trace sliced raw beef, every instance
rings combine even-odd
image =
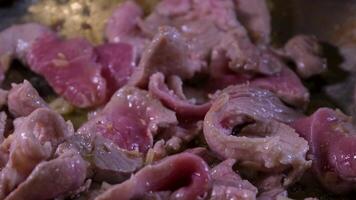
[[[165,191],[169,192],[169,199],[193,200],[205,195],[208,191],[210,184],[210,180],[209,169],[206,163],[199,157],[193,154],[187,153],[182,153],[167,157],[164,159],[152,165],[147,165],[134,175],[128,180],[120,184],[113,186],[95,199],[98,200],[113,200],[119,198],[123,200],[138,199],[142,199],[150,193],[162,192]]]
[[[36,90],[31,84],[31,83],[26,80],[22,83],[18,84],[12,84],[12,89],[9,91],[8,96],[8,108],[11,114],[15,117],[27,116],[28,115],[38,108],[47,108],[48,106],[46,102],[41,98]]]
[[[165,82],[165,76],[161,73],[157,73],[150,76],[149,89],[150,93],[151,93],[159,99],[168,107],[173,110],[181,117],[187,119],[198,118],[202,119],[206,113],[209,109],[211,104],[208,102],[201,104],[197,104],[192,100],[187,99],[184,94],[182,90],[182,83],[178,87],[174,82],[174,77],[170,77],[171,88],[170,86],[169,88]],[[182,82],[179,77],[175,77],[178,79]]]
[[[205,138],[211,150],[224,158],[231,158],[235,159],[242,165],[248,166],[254,170],[275,173],[287,170],[288,175],[284,181],[284,185],[289,185],[298,179],[310,165],[310,161],[306,161],[306,154],[309,148],[307,142],[302,138],[290,127],[283,123],[290,123],[302,115],[287,107],[272,93],[266,90],[248,86],[233,86],[225,89],[219,94],[205,117],[204,124],[204,132]]]
[[[266,0],[235,0],[238,18],[248,31],[250,36],[255,42],[264,44],[268,44],[270,40],[271,29],[271,17],[268,8]]]
[[[296,107],[300,107],[305,108],[309,101],[309,93],[307,89],[302,83],[298,76],[283,63],[279,60],[281,67],[280,72],[277,72],[271,75],[259,75],[248,73],[234,72],[228,68],[228,59],[222,55],[224,55],[224,51],[219,50],[212,52],[212,61],[210,64],[210,79],[207,86],[213,92],[218,89],[223,89],[228,86],[233,85],[247,83],[269,90],[273,92],[285,102]]]
[[[143,12],[140,6],[133,1],[126,1],[121,4],[114,10],[112,15],[109,19],[107,24],[105,33],[108,40],[112,43],[124,42],[132,45],[134,51],[134,55],[140,56],[149,40],[145,38],[140,30],[139,25],[140,20],[143,15]]]
[[[160,102],[147,92],[130,86],[126,86],[116,92],[101,112],[81,127],[78,131],[80,135],[90,135],[90,132],[94,132],[103,136],[111,140],[121,148],[131,151],[146,152],[152,145],[153,139],[153,135],[157,132],[160,127],[168,127],[171,125],[176,125],[177,121],[175,113],[165,108]]]
[[[241,178],[238,173],[234,172],[232,168],[236,160],[230,159],[224,161],[212,169],[211,170],[211,175],[213,182],[212,190],[210,196],[209,200],[229,200],[233,199],[246,200],[252,200],[256,199],[257,192],[257,188],[248,181]]]
[[[117,90],[123,86],[127,83],[135,67],[135,57],[132,46],[126,43],[110,43],[104,44],[96,47],[96,52],[98,55],[98,61],[102,66],[102,76],[106,79],[109,95],[110,96]]]
[[[235,5],[232,0],[223,0],[219,1],[211,0],[195,0],[197,1],[185,0],[180,1],[172,0],[164,0],[159,2],[151,14],[142,20],[142,11],[139,6],[131,1],[123,4],[115,11],[110,19],[106,29],[107,35],[110,41],[120,41],[129,42],[138,49],[144,49],[141,47],[146,45],[146,38],[153,38],[161,26],[171,26],[176,28],[185,38],[188,42],[191,50],[190,57],[200,61],[201,66],[206,66],[211,53],[215,49],[222,49],[226,51],[226,56],[229,60],[229,66],[235,71],[248,71],[265,74],[272,74],[280,70],[280,66],[278,60],[272,55],[264,50],[257,47],[250,40],[246,30],[237,19]],[[263,13],[262,9],[257,13]],[[256,20],[251,24],[257,24]],[[122,20],[127,18],[131,20]]]
[[[291,70],[286,66],[282,71],[273,75],[256,78],[251,81],[251,85],[260,87],[269,90],[273,92],[280,98],[285,102],[296,107],[302,108],[306,108],[309,102],[309,93],[306,87],[302,83],[298,76]]]
[[[288,41],[284,48],[285,53],[287,57],[294,61],[297,67],[297,71],[300,76],[304,78],[307,78],[311,76],[319,74],[323,72],[327,69],[327,64],[325,58],[321,57],[321,48],[316,37],[304,35],[299,35],[294,37]]]
[[[106,99],[106,81],[101,75],[101,66],[96,62],[97,58],[94,49],[90,43],[84,39],[76,38],[78,39],[63,40],[52,34],[47,34],[35,40],[27,55],[27,61],[31,69],[44,77],[55,92],[62,96],[73,105],[82,108],[96,106],[102,104]]]
[[[355,180],[356,176],[356,142],[355,129],[351,123],[351,119],[339,111],[337,111],[327,108],[320,108],[315,113],[310,116],[296,120],[292,125],[301,136],[308,140],[310,147],[310,152],[313,164],[313,171],[320,181],[327,189],[336,193],[344,193],[356,189],[356,184]]]
[[[179,32],[175,28],[169,27],[161,27],[158,32],[153,39],[144,52],[141,60],[138,67],[133,74],[130,80],[129,84],[141,87],[146,87],[148,83],[150,75],[156,72],[161,72],[166,75],[175,75],[179,76],[183,79],[192,78],[195,72],[199,71],[200,67],[198,62],[194,61],[189,54],[189,46]]]
[[[37,164],[50,158],[59,144],[63,142],[66,138],[73,134],[73,129],[64,120],[60,115],[46,108],[40,108],[23,118],[18,118],[15,122],[15,129],[13,134],[7,138],[4,142],[9,142],[8,151],[9,157],[7,162],[0,173],[0,199],[2,199],[14,189],[29,176]]]
[[[5,200],[46,200],[55,198],[61,196],[69,195],[69,193],[74,191],[84,184],[85,179],[87,174],[87,167],[86,163],[77,151],[73,150],[64,153],[57,158],[49,161],[44,161],[40,163],[34,168],[32,172],[24,182],[19,185],[16,189],[5,198]]]
[[[0,33],[0,82],[4,81],[4,76],[11,63],[12,59],[16,58],[26,62],[26,55],[29,50],[34,42],[40,37],[47,33],[51,33],[50,29],[41,25],[34,23],[26,23],[28,24],[15,25],[8,28],[1,32]]]

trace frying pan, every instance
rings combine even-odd
[[[311,93],[311,102],[307,112],[311,113],[318,107],[325,106],[339,108],[349,115],[354,115],[353,100],[354,87],[356,80],[354,73],[356,73],[356,0],[269,0],[269,5],[271,10],[273,31],[272,38],[273,44],[277,47],[282,45],[291,37],[296,34],[309,34],[316,35],[322,42],[324,48],[324,54],[328,61],[329,71],[323,74],[304,81],[304,83],[309,89]],[[0,0],[0,30],[1,30],[15,23],[23,22],[29,19],[27,11],[30,5],[38,4],[41,0]],[[325,200],[332,199],[353,199],[354,195],[346,196],[336,196],[323,191],[315,181],[311,180],[307,174],[300,183],[290,189],[289,193],[292,198],[301,199],[305,197],[318,197]],[[42,0],[43,2],[53,1],[62,6],[69,6],[75,2],[82,3],[91,4],[100,2],[101,0]],[[102,9],[107,15],[112,7],[106,5]],[[137,0],[142,3],[152,2],[158,0]],[[122,0],[102,0],[104,1],[117,3]],[[92,43],[100,42],[100,38],[93,38]],[[34,18],[43,22],[44,19],[40,17]]]

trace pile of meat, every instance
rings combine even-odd
[[[48,28],[35,23],[16,25],[0,32],[0,80],[4,80],[13,59],[17,59],[34,72],[43,77],[56,93],[77,108],[90,110],[87,122],[75,131],[72,124],[52,109],[27,80],[13,85],[10,90],[0,90],[0,103],[2,110],[0,114],[0,200],[94,199],[98,200],[163,199],[193,200],[197,199],[222,200],[282,199],[288,196],[287,189],[300,180],[306,171],[312,171],[314,175],[327,190],[337,193],[347,193],[356,189],[356,131],[349,118],[339,111],[322,107],[309,117],[302,114],[309,101],[309,94],[301,80],[326,71],[326,60],[320,56],[320,47],[316,38],[305,35],[299,35],[292,38],[281,49],[270,46],[271,25],[269,12],[265,0],[162,0],[149,15],[145,16],[141,7],[133,1],[127,1],[119,5],[108,21],[105,33],[108,42],[95,47],[83,38],[64,39]]]

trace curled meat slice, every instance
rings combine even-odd
[[[327,189],[336,193],[343,193],[355,190],[356,186],[355,177],[356,179],[356,143],[355,128],[352,126],[350,118],[346,116],[341,112],[326,108],[321,108],[309,117],[302,118],[295,121],[292,125],[309,143],[310,147],[310,152],[313,163],[313,171],[320,181]]]
[[[166,127],[177,124],[177,120],[174,112],[164,107],[160,102],[147,92],[130,86],[126,86],[116,92],[111,99],[100,113],[90,120],[79,129],[78,133],[82,135],[90,135],[90,132],[95,132],[111,140],[121,148],[132,151],[133,150],[141,152],[146,152],[152,145],[152,134],[156,133],[160,127]]]
[[[238,18],[248,31],[251,38],[258,43],[266,44],[270,42],[271,26],[271,19],[267,5],[266,0],[235,0]]]
[[[26,23],[28,24],[15,25],[8,28],[1,32],[0,33],[0,82],[4,81],[4,74],[9,67],[12,59],[16,58],[25,61],[27,53],[34,41],[46,33],[51,32],[48,28],[35,23]]]
[[[305,155],[308,150],[308,143],[302,138],[290,127],[283,123],[289,123],[301,116],[291,109],[283,105],[281,101],[269,91],[247,86],[232,86],[222,91],[216,99],[205,117],[204,124],[204,132],[205,138],[210,148],[219,155],[225,158],[233,158],[242,164],[259,171],[272,172],[282,172],[287,169],[292,168],[284,182],[285,185],[288,185],[296,180],[309,166],[310,162],[306,161]]]
[[[149,89],[150,93],[151,93],[159,99],[168,107],[175,111],[178,115],[184,118],[203,118],[210,107],[210,102],[202,104],[196,104],[186,98],[182,90],[182,84],[178,85],[171,85],[176,88],[169,88],[165,82],[165,76],[161,73],[157,73],[150,76]],[[179,77],[176,78],[180,80]]]
[[[19,185],[16,189],[5,198],[7,200],[43,200],[52,199],[57,197],[61,195],[68,195],[68,193],[74,191],[80,187],[84,182],[87,174],[86,163],[83,159],[78,152],[73,149],[69,151],[65,152],[57,158],[49,161],[44,161],[40,163],[36,166],[32,172],[24,182]]]
[[[29,175],[39,162],[49,159],[57,146],[73,133],[73,129],[68,125],[60,115],[46,108],[39,108],[26,117],[17,120],[21,120],[15,123],[15,129],[13,134],[4,141],[6,143],[8,139],[10,144],[8,148],[9,156],[8,161],[0,173],[0,199],[2,199],[9,193]]]
[[[89,166],[91,172],[94,172],[91,175],[92,180],[100,182],[104,181],[108,183],[114,184],[119,183],[123,181],[128,179],[133,173],[142,167],[143,163],[142,154],[138,152],[129,151],[121,148],[112,141],[105,138],[101,135],[96,132],[88,130],[84,133],[82,128],[79,133],[76,133],[58,148],[68,148],[76,147],[80,152],[83,158],[88,158]]]
[[[23,83],[19,84],[12,84],[12,88],[9,92],[8,97],[8,108],[12,115],[16,117],[25,116],[29,115],[31,113],[38,108],[44,108],[48,107],[48,106],[45,101],[41,98],[36,90],[31,84],[31,83],[26,80]]]
[[[120,184],[114,186],[110,188],[102,194],[97,197],[96,200],[111,200],[119,198],[123,200],[137,199],[141,199],[148,194],[157,192],[168,191],[173,192],[168,199],[173,199],[192,200],[204,195],[208,191],[210,184],[210,178],[208,166],[200,157],[189,153],[182,153],[170,156],[152,165],[149,165],[143,168],[128,180]]]
[[[140,6],[133,1],[126,1],[121,4],[114,10],[112,15],[109,19],[106,27],[105,34],[108,40],[112,43],[125,42],[130,44],[134,49],[134,54],[140,56],[149,40],[145,39],[145,38],[140,29],[138,25],[143,15],[143,12]]]
[[[57,93],[62,96],[72,104],[81,108],[95,106],[102,104],[106,99],[106,81],[101,75],[101,66],[96,61],[96,55],[94,49],[88,41],[79,38],[67,40],[62,40],[55,35],[51,34],[47,34],[35,40],[27,56],[27,60],[31,69],[44,77]]]
[[[181,34],[173,27],[161,27],[158,32],[155,36],[150,44],[146,49],[143,55],[138,67],[134,72],[128,84],[143,87],[147,86],[149,79],[150,75],[156,72],[161,72],[166,75],[176,75],[182,78],[192,78],[195,72],[199,70],[199,64],[195,62],[190,58],[188,45]]]
[[[251,85],[257,86],[262,88],[267,89],[273,92],[280,98],[285,102],[289,104],[297,107],[306,108],[309,102],[309,93],[307,89],[302,83],[298,76],[291,70],[287,67],[284,67],[280,72],[270,76],[266,76],[258,78],[256,78],[251,81]]]
[[[326,59],[321,57],[321,48],[316,38],[316,37],[304,35],[298,35],[289,40],[285,46],[284,49],[287,56],[294,61],[297,67],[297,71],[299,75],[305,78],[324,72],[327,68]]]
[[[110,43],[104,44],[96,47],[96,52],[98,55],[98,61],[102,66],[102,75],[107,82],[108,91],[110,96],[117,90],[127,83],[134,69],[135,65],[135,58],[132,46],[126,43]]]
[[[233,199],[246,200],[252,200],[256,199],[257,192],[257,188],[248,181],[241,178],[238,173],[234,172],[232,168],[235,162],[236,161],[232,159],[228,159],[218,165],[211,170],[211,175],[213,183],[212,189],[209,200],[229,200]]]

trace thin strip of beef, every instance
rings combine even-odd
[[[143,55],[138,67],[134,72],[129,82],[130,85],[141,87],[146,87],[149,81],[149,76],[156,72],[161,72],[167,76],[171,75],[175,75],[179,76],[183,79],[192,78],[195,72],[199,71],[200,67],[198,63],[190,58],[189,52],[189,47],[182,35],[173,27],[161,27],[158,32],[155,36],[152,41],[147,47]]]
[[[167,127],[177,124],[177,120],[174,112],[164,107],[160,102],[147,92],[131,86],[126,86],[116,92],[104,108],[97,116],[90,120],[79,129],[78,133],[82,135],[91,135],[92,132],[99,134],[111,140],[121,148],[131,151],[146,152],[152,145],[153,139],[153,135],[157,132],[160,127]]]
[[[48,28],[35,23],[26,23],[28,24],[15,25],[8,28],[1,32],[0,33],[0,84],[4,80],[4,76],[10,65],[12,60],[16,58],[26,62],[26,55],[29,50],[36,39],[47,33],[52,32]]]
[[[68,137],[73,134],[73,129],[64,120],[60,115],[46,108],[39,108],[26,117],[17,119],[15,123],[15,128],[14,133],[7,138],[3,143],[8,143],[8,154],[9,156],[8,161],[0,173],[0,199],[4,199],[17,185],[24,181],[36,166],[40,162],[50,158],[57,146],[61,143]]]
[[[285,124],[293,121],[302,115],[285,106],[274,94],[269,91],[249,86],[231,86],[222,91],[216,98],[212,106],[205,117],[204,124],[204,132],[205,138],[211,150],[224,158],[231,158],[235,159],[242,165],[248,166],[251,169],[264,172],[282,173],[287,170],[288,174],[284,182],[286,186],[296,181],[311,164],[305,157],[309,147],[306,141],[297,134],[292,128]]]
[[[238,173],[234,172],[232,168],[236,161],[232,159],[229,159],[222,162],[213,168],[211,170],[211,175],[213,184],[212,189],[209,200],[229,200],[233,199],[246,200],[252,200],[256,199],[257,192],[258,192],[257,188],[248,181],[241,178]]]
[[[235,71],[250,71],[265,74],[272,74],[280,71],[280,66],[274,56],[270,56],[262,49],[257,48],[250,40],[246,30],[237,19],[236,11],[234,2],[230,0],[214,1],[216,0],[200,0],[196,1],[188,0],[181,1],[171,0],[164,0],[159,2],[150,15],[142,20],[142,10],[138,5],[131,1],[124,3],[115,11],[110,19],[106,29],[106,34],[110,41],[127,41],[133,45],[135,49],[142,49],[147,43],[147,39],[153,38],[160,26],[170,26],[174,27],[186,38],[192,51],[189,56],[199,62],[202,67],[207,65],[207,59],[210,59],[210,54],[215,48],[224,49],[230,53],[226,54],[230,61],[230,67]],[[127,18],[131,20],[122,20]]]
[[[184,35],[191,47],[193,53],[192,57],[203,62],[210,58],[211,52],[215,49],[223,49],[227,51],[226,55],[229,60],[229,67],[235,71],[248,71],[265,74],[272,74],[279,71],[281,66],[277,60],[262,49],[257,48],[250,40],[246,30],[240,23],[237,18],[234,2],[231,0],[223,0],[219,1],[211,0],[199,0],[195,1],[189,0],[184,1],[164,0],[158,4],[154,10],[140,25],[142,31],[148,35],[153,35],[158,29],[162,25],[174,26]],[[180,8],[180,11],[175,11],[175,8]]]
[[[106,81],[101,75],[101,66],[96,62],[97,58],[94,49],[90,43],[84,39],[79,38],[67,40],[63,40],[52,34],[46,34],[35,41],[32,45],[27,55],[27,61],[30,69],[43,76],[54,90],[57,93],[62,96],[73,105],[82,108],[96,106],[102,104],[106,99]]]
[[[280,72],[273,75],[269,76],[256,77],[255,79],[251,80],[251,85],[260,87],[272,91],[282,100],[290,105],[294,106],[298,108],[306,108],[309,102],[310,95],[307,89],[303,84],[299,78],[292,70],[285,66]]]
[[[122,182],[126,180],[135,172],[142,167],[143,163],[143,155],[137,152],[134,152],[119,148],[115,143],[108,139],[106,139],[101,136],[97,136],[93,143],[93,150],[89,153],[85,153],[84,156],[92,155],[92,159],[90,161],[92,168],[93,166],[94,174],[93,179],[96,181],[104,181],[110,183],[118,183]]]
[[[8,96],[8,108],[11,114],[15,117],[20,117],[29,115],[31,113],[38,108],[48,108],[48,106],[46,102],[41,98],[36,90],[31,84],[31,83],[26,80],[23,81],[25,82],[18,84],[12,84],[12,89],[9,91]]]
[[[105,34],[109,42],[114,43],[123,42],[128,43],[133,46],[134,55],[139,58],[143,51],[145,47],[149,42],[149,40],[145,38],[141,31],[139,27],[139,22],[143,15],[143,11],[140,6],[133,1],[125,1],[118,6],[113,12],[112,16],[109,19],[106,27]]]
[[[99,46],[95,49],[98,56],[98,61],[102,66],[102,75],[107,82],[107,89],[109,93],[109,97],[120,88],[125,85],[128,81],[136,65],[135,62],[135,57],[132,45],[126,44],[128,43],[112,43],[104,44]]]
[[[168,107],[176,112],[178,116],[182,117],[184,119],[197,119],[195,118],[202,119],[205,115],[209,109],[211,104],[208,102],[201,104],[196,104],[185,97],[184,93],[180,92],[182,89],[182,85],[176,86],[181,88],[169,88],[165,82],[165,76],[161,73],[157,73],[150,76],[149,88],[149,92],[151,93],[159,99]]]
[[[282,66],[281,71],[271,75],[259,75],[248,73],[234,73],[228,66],[230,61],[225,57],[226,51],[222,50],[215,50],[212,54],[212,61],[209,66],[210,74],[210,79],[207,87],[213,92],[218,89],[223,89],[228,86],[233,85],[247,83],[269,90],[273,92],[280,98],[287,103],[294,106],[304,108],[306,107],[309,101],[309,93],[302,83],[298,76],[283,63],[279,61]]]
[[[269,11],[266,0],[235,0],[235,3],[237,11],[237,16],[238,18],[248,31],[251,39],[257,43],[262,44],[268,44],[270,40],[271,30],[271,19]]]
[[[143,156],[141,153],[134,151],[129,151],[121,148],[111,140],[106,138],[100,134],[94,131],[86,130],[80,128],[72,137],[67,139],[57,150],[61,148],[62,149],[72,148],[74,147],[79,150],[82,157],[89,163],[88,175],[93,181],[100,182],[104,181],[111,184],[114,184],[122,182],[128,179],[132,174],[142,167],[143,163]]]
[[[113,200],[119,198],[123,200],[138,199],[144,198],[147,194],[165,191],[172,192],[169,197],[169,199],[195,200],[207,193],[210,185],[210,178],[209,169],[206,163],[198,156],[188,153],[180,153],[168,157],[152,165],[147,165],[134,175],[128,180],[120,184],[113,186],[95,199],[98,200]]]
[[[288,41],[285,46],[284,49],[286,56],[293,60],[297,67],[297,72],[301,77],[306,78],[319,74],[327,70],[327,66],[326,59],[321,57],[321,47],[318,42],[317,38],[313,36],[301,35],[297,35]]]
[[[24,182],[19,185],[16,189],[5,198],[5,200],[45,200],[67,195],[71,192],[77,190],[80,186],[84,184],[85,179],[87,175],[86,163],[80,155],[76,150],[72,149],[65,152],[58,157],[52,160],[48,161],[44,161],[40,163],[34,168],[32,172]]]
[[[310,147],[310,152],[313,163],[313,171],[324,187],[333,192],[338,193],[344,193],[355,190],[356,186],[355,177],[356,179],[356,142],[355,129],[351,123],[351,119],[339,111],[337,111],[327,108],[320,108],[312,115],[295,121],[292,125],[309,143]]]

